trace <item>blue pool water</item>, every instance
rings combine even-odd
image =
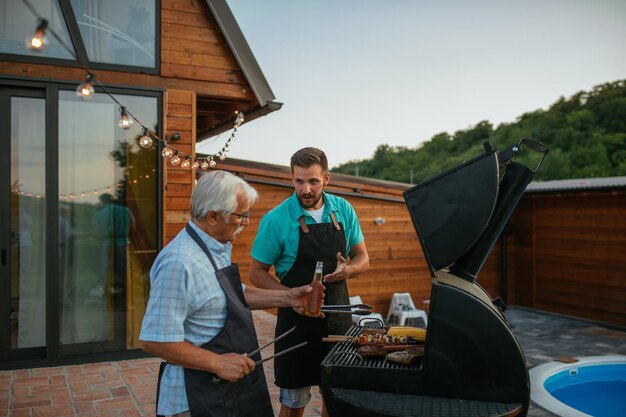
[[[577,367],[574,363],[571,368],[560,371],[545,380],[544,387],[553,397],[573,408],[595,417],[613,417],[626,416],[626,362],[617,364],[599,364]]]

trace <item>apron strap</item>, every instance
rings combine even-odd
[[[161,362],[159,368],[157,383],[156,396],[156,410],[158,411],[159,396],[160,396],[161,381],[166,365],[167,367],[167,362]],[[163,416],[158,414],[158,412],[157,411],[156,416],[157,417],[165,417]]]
[[[335,228],[339,231],[341,230],[341,227],[338,222],[334,212],[331,211],[330,214],[331,219],[333,224]]]
[[[300,225],[301,231],[302,229],[303,233],[309,233],[309,229],[304,219],[304,216],[301,216],[298,220]]]
[[[218,271],[218,268],[208,248],[204,242],[200,237],[196,231],[188,224],[186,227],[186,231],[194,241],[198,244],[209,259],[215,271]]]

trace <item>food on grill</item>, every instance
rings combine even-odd
[[[369,358],[384,357],[387,355],[388,351],[381,346],[373,345],[366,345],[358,348],[356,353],[365,358]]]
[[[426,340],[426,329],[416,327],[406,326],[391,326],[387,332],[387,335],[393,336],[408,337],[412,338],[418,341],[422,341],[422,342]]]
[[[365,329],[358,335],[353,338],[353,342],[359,346],[376,344],[380,345],[399,344],[420,344],[425,342],[426,336],[426,330],[419,328],[407,326],[393,326],[384,333],[380,332],[380,328],[376,331],[371,331],[371,329]]]
[[[415,345],[399,344],[393,344],[389,345],[384,345],[380,346],[386,351],[389,352],[405,350],[410,349],[416,347]]]
[[[353,338],[353,343],[354,343],[360,346],[369,345],[377,345],[400,344],[407,344],[410,340],[406,337],[396,336],[392,336],[384,334],[365,334],[361,333],[361,334]]]
[[[415,348],[413,349],[405,350],[388,353],[386,356],[386,360],[396,363],[404,365],[409,365],[413,364],[416,360],[424,355],[424,351],[423,348]]]
[[[387,333],[387,329],[383,327],[367,327],[362,330],[361,334],[366,335],[386,334]]]

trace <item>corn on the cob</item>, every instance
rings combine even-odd
[[[426,341],[426,329],[409,326],[391,326],[387,332],[387,335],[394,336],[403,336],[412,338],[419,341]]]

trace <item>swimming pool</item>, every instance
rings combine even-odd
[[[529,370],[531,385],[531,400],[541,407],[559,416],[576,417],[611,417],[626,416],[626,356],[610,355],[612,356],[594,356],[578,358],[579,362],[565,363],[553,361],[535,367]]]

